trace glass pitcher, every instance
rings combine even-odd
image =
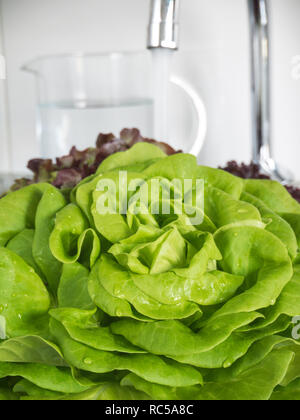
[[[99,133],[113,133],[117,135],[124,128],[138,128],[145,137],[156,138],[163,141],[170,141],[155,128],[165,126],[166,121],[157,121],[161,119],[166,119],[164,102],[160,98],[169,91],[157,92],[157,84],[154,79],[158,71],[153,71],[153,61],[150,51],[136,53],[115,53],[103,54],[50,56],[37,59],[22,68],[36,75],[37,89],[37,134],[42,157],[53,158],[68,153],[73,144],[79,149],[83,149],[93,146]],[[179,87],[188,96],[188,113],[193,116],[191,131],[182,144],[182,139],[174,138],[169,142],[175,147],[198,155],[202,147],[206,133],[206,113],[202,100],[189,84],[179,77],[173,76],[172,83],[175,89]]]

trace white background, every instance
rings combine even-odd
[[[0,53],[3,49],[7,62],[7,81],[0,84],[0,171],[22,171],[28,159],[36,155],[38,151],[35,135],[35,86],[31,76],[21,72],[19,67],[38,55],[83,51],[94,52],[113,50],[139,50],[145,48],[149,0],[0,0],[1,10],[0,39]],[[249,33],[246,0],[182,0],[181,25],[181,53],[177,60],[180,71],[197,89],[204,101],[208,111],[208,133],[205,145],[199,158],[202,163],[216,166],[230,159],[250,161],[250,106]],[[272,35],[273,137],[276,156],[281,163],[295,172],[300,180],[300,81],[292,78],[292,58],[300,54],[300,0],[270,0],[271,5]],[[11,153],[12,168],[9,168],[9,149]],[[7,111],[5,116],[3,103]]]

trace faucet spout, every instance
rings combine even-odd
[[[148,49],[157,48],[164,48],[174,50],[178,49],[179,27],[179,8],[180,0],[151,0],[150,19],[148,30]]]

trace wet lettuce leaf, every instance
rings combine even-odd
[[[134,148],[125,147],[101,162],[100,166],[77,184],[70,194],[64,194],[50,183],[29,185],[0,199],[0,400],[138,400],[143,399],[174,400],[300,400],[300,340],[296,339],[300,330],[300,206],[279,183],[267,180],[244,180],[220,170],[199,166],[195,157],[180,153],[169,156],[150,142],[144,144],[137,135]],[[114,215],[98,211],[113,197],[106,194],[105,182],[115,184],[116,205]],[[69,156],[57,163],[63,166],[57,186],[71,176]],[[108,136],[98,141],[111,147],[114,140]],[[180,181],[190,186],[184,195],[180,190]],[[148,202],[142,201],[142,191],[149,188]],[[132,132],[128,132],[122,141],[132,143]],[[158,196],[151,195],[158,180],[159,184]],[[82,159],[74,149],[71,159]],[[36,162],[38,171],[45,167]],[[140,206],[142,213],[134,211]],[[129,186],[124,180],[125,172]]]
[[[34,334],[42,332],[47,328],[48,311],[50,307],[50,296],[43,282],[30,266],[26,264],[24,260],[16,254],[5,248],[0,248],[0,307],[1,317],[5,318],[6,330],[6,338],[10,338],[30,334]]]

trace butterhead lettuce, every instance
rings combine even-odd
[[[190,400],[300,400],[300,352],[297,323],[300,319],[300,206],[281,185],[273,181],[240,179],[220,170],[199,166],[194,156],[183,154],[167,155],[151,144],[139,143],[130,150],[112,155],[99,166],[97,173],[82,181],[73,189],[68,199],[51,184],[36,184],[8,194],[0,202],[0,399],[55,400],[140,400],[145,399]],[[142,200],[142,193],[146,187],[149,192],[147,202]],[[155,182],[159,182],[160,188],[157,196],[153,194]],[[115,185],[114,194],[108,195],[108,185]],[[187,186],[187,191],[180,195],[180,183]],[[108,203],[110,212],[99,211]],[[119,181],[126,173],[126,183]],[[143,211],[136,212],[138,204]]]

